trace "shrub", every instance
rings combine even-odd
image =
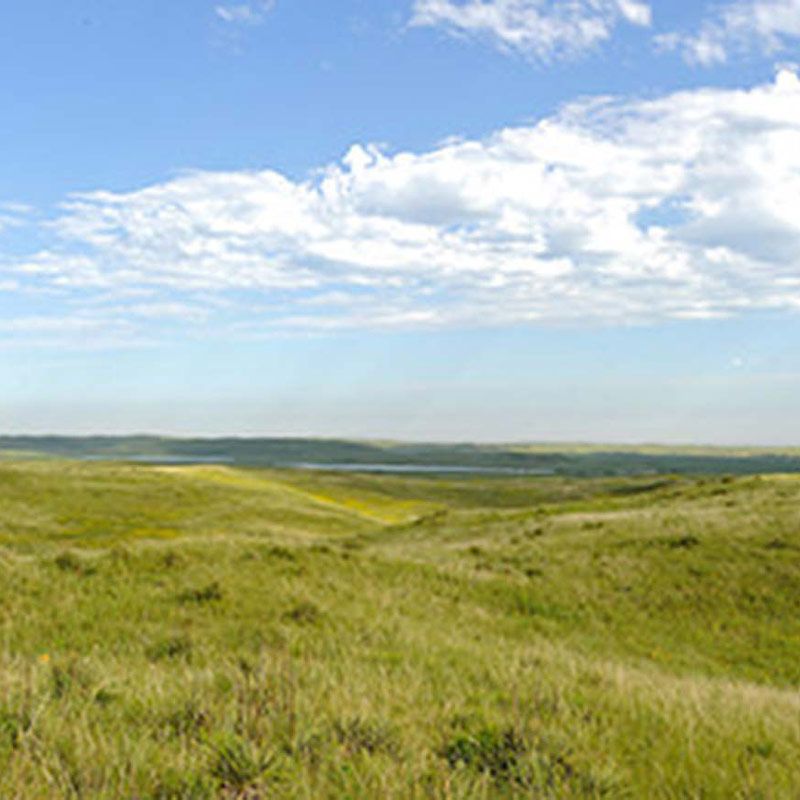
[[[215,581],[205,586],[200,588],[186,590],[179,595],[179,602],[186,603],[196,603],[200,604],[220,601],[223,597],[223,592],[218,582]]]
[[[0,751],[4,750],[13,750],[17,748],[23,735],[31,728],[32,721],[29,715],[22,713],[18,713],[4,708],[0,708]]]
[[[164,555],[162,561],[164,568],[171,569],[180,566],[185,562],[185,559],[177,552],[173,550],[169,550]]]
[[[190,700],[178,708],[162,717],[159,721],[159,727],[166,731],[167,735],[173,738],[193,737],[198,735],[208,724],[208,716],[196,701]]]
[[[382,752],[389,754],[396,755],[398,748],[395,733],[387,724],[356,718],[334,722],[334,733],[337,740],[351,756],[362,751],[371,754]]]
[[[673,538],[667,540],[666,544],[669,549],[692,549],[700,544],[699,538],[693,535],[689,534]]]
[[[302,625],[313,625],[319,623],[323,615],[319,608],[314,604],[308,601],[304,601],[297,604],[283,614],[283,619]]]
[[[783,539],[779,538],[775,538],[766,543],[765,548],[769,550],[784,550],[789,548],[789,544]]]
[[[297,555],[292,549],[279,545],[273,545],[267,549],[265,553],[268,558],[293,562],[297,561]]]
[[[250,787],[258,780],[275,767],[274,755],[261,753],[256,746],[236,735],[228,733],[220,736],[211,744],[212,755],[211,774],[227,789],[242,792]]]
[[[463,766],[479,773],[489,773],[496,781],[507,781],[516,779],[520,772],[521,761],[528,751],[526,744],[520,735],[512,728],[498,729],[491,727],[484,727],[473,733],[461,733],[444,745],[440,753],[451,768]]]
[[[158,661],[168,659],[175,659],[181,657],[189,657],[192,651],[192,645],[191,640],[187,637],[182,635],[178,635],[156,642],[146,649],[146,656],[152,661]]]
[[[96,573],[96,568],[92,565],[87,564],[84,559],[82,559],[70,551],[64,551],[55,557],[54,562],[55,566],[60,570],[66,572],[70,572],[82,576],[88,576]]]
[[[444,746],[439,753],[452,769],[465,768],[477,773],[490,776],[496,785],[514,785],[532,793],[532,797],[550,798],[555,800],[577,790],[582,796],[593,797],[627,796],[622,786],[612,775],[598,775],[591,771],[579,769],[565,748],[544,737],[531,744],[513,727],[499,728],[489,726],[480,728],[473,732],[459,733]]]

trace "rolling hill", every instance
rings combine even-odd
[[[403,476],[233,467],[219,464],[161,465],[6,457],[0,464],[0,798],[512,798],[792,798],[800,795],[800,478],[790,475],[734,476],[543,477]]]

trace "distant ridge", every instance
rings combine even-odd
[[[643,474],[727,474],[800,473],[800,451],[759,448],[736,448],[594,445],[524,445],[444,444],[358,441],[342,439],[225,437],[221,438],[176,438],[144,435],[126,436],[6,436],[0,437],[0,452],[86,460],[102,459],[162,463],[225,463],[241,466],[284,468],[298,467],[353,471],[408,472],[458,472],[463,471],[576,476],[619,476]]]

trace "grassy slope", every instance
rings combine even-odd
[[[432,479],[236,470],[218,467],[159,468],[46,461],[4,462],[0,471],[0,798],[407,797],[493,798],[500,797],[794,798],[800,796],[800,482],[797,478],[571,480],[555,479]]]

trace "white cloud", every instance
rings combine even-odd
[[[12,202],[0,202],[0,233],[11,228],[20,227],[28,223],[30,217],[33,213],[33,209],[29,205]]]
[[[698,33],[669,33],[656,37],[657,44],[663,49],[680,51],[686,61],[691,64],[707,66],[726,62],[732,53],[739,53],[756,50],[771,56],[781,51],[794,40],[800,39],[800,0],[736,0],[718,8],[714,15],[703,22]]]
[[[172,301],[142,303],[119,307],[115,309],[120,315],[127,317],[166,320],[172,319],[187,322],[194,322],[198,323],[206,321],[209,316],[209,310],[199,305]]]
[[[618,0],[619,9],[624,18],[632,24],[645,27],[649,27],[652,23],[652,10],[649,4],[635,0]]]
[[[0,233],[4,232],[3,231],[20,225],[19,219],[12,215],[5,214],[0,211]]]
[[[80,315],[72,316],[48,316],[37,315],[17,317],[0,321],[0,331],[4,333],[19,334],[56,334],[60,335],[91,331],[97,332],[102,330],[105,326],[99,320]]]
[[[266,17],[274,8],[275,0],[260,0],[260,2],[227,3],[215,6],[215,15],[224,22],[234,24],[256,25],[262,23]]]
[[[610,37],[613,30],[621,20],[639,26],[650,26],[652,19],[651,5],[640,0],[572,0],[566,3],[559,0],[416,0],[411,21],[412,26],[439,27],[454,35],[486,37],[502,49],[511,51],[542,61],[548,61],[560,57],[574,57],[592,49]]]
[[[100,191],[72,196],[49,226],[50,245],[24,259],[6,260],[5,276],[58,294],[79,307],[86,292],[110,298],[146,292],[146,307],[119,313],[133,325],[155,325],[154,318],[187,323],[202,318],[252,334],[258,331],[393,327],[471,326],[562,323],[623,324],[731,316],[754,310],[800,311],[800,220],[795,209],[800,190],[800,78],[783,70],[773,83],[748,90],[692,90],[649,101],[596,99],[573,104],[534,125],[501,130],[485,140],[450,141],[428,152],[388,154],[372,146],[355,145],[341,163],[329,165],[307,181],[293,181],[273,171],[189,174],[127,194]],[[225,300],[214,307],[206,298]]]

